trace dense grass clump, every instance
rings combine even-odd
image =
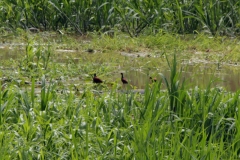
[[[8,0],[2,0],[0,3],[0,21],[2,22],[0,25],[2,31],[13,31],[17,28],[22,28],[27,29],[31,27],[36,27],[42,30],[56,30],[60,29],[73,30],[81,34],[90,31],[98,31],[113,35],[115,31],[120,30],[126,32],[133,37],[138,35],[143,32],[154,34],[161,31],[179,33],[187,33],[202,32],[220,35],[232,35],[239,32],[240,5],[238,0],[225,1],[207,0],[200,1],[194,0],[177,1],[171,0],[167,1],[161,0],[137,1],[137,0],[130,1],[120,0],[91,0],[87,1],[83,0],[76,1],[52,0],[47,1],[21,0],[12,1]]]
[[[167,59],[169,67],[171,71],[170,77],[161,74],[165,86],[167,86],[167,90],[163,90],[162,83],[146,84],[145,90],[144,94],[135,93],[130,90],[126,93],[119,92],[115,83],[110,89],[100,92],[102,86],[86,84],[86,86],[81,93],[70,86],[68,91],[64,90],[60,91],[62,85],[56,81],[53,81],[49,72],[53,73],[57,72],[55,67],[43,67],[50,65],[51,59],[46,65],[44,57],[48,50],[44,50],[39,53],[41,58],[37,59],[33,56],[34,62],[40,62],[32,67],[29,57],[31,52],[27,45],[28,53],[23,59],[22,68],[18,69],[20,73],[29,76],[31,80],[31,87],[20,85],[15,82],[3,83],[0,92],[0,159],[222,159],[238,159],[240,150],[239,140],[240,136],[239,131],[239,118],[240,114],[239,101],[239,91],[233,93],[217,88],[211,88],[211,84],[206,88],[190,88],[186,85],[187,81],[182,81],[181,77],[181,73],[178,68],[176,56],[173,60]],[[40,89],[36,86],[35,79],[41,78]],[[77,66],[73,64],[72,69]]]

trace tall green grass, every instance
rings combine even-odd
[[[76,94],[70,88],[70,92],[57,92],[62,86],[53,83],[49,83],[50,75],[42,76],[40,93],[36,92],[37,88],[34,82],[37,77],[32,77],[31,81],[32,83],[31,87],[20,87],[13,82],[9,82],[0,92],[0,159],[222,159],[238,159],[239,155],[239,91],[233,93],[217,88],[211,88],[211,84],[206,88],[189,88],[186,84],[188,81],[183,82],[181,76],[181,70],[177,64],[177,58],[175,56],[166,58],[171,72],[169,78],[162,74],[163,81],[167,89],[163,90],[161,82],[152,84],[146,86],[144,95],[132,92],[124,93],[118,92],[114,86],[112,90],[98,94],[92,91],[91,87],[85,87],[82,93]],[[58,70],[50,66],[49,70]],[[42,72],[40,69],[34,72]],[[77,66],[71,65],[76,68]]]
[[[78,1],[73,1],[53,0],[47,1],[25,0],[27,1],[19,0],[14,1],[6,0],[2,0],[0,3],[1,13],[0,11],[1,31],[11,30],[13,31],[17,28],[23,28],[36,27],[42,30],[56,30],[60,29],[73,30],[81,34],[91,31],[97,31],[109,33],[112,33],[117,30],[121,30],[128,33],[132,37],[137,36],[147,30],[154,34],[160,31],[179,33],[185,33],[206,32],[211,34],[232,35],[239,32],[239,22],[240,12],[239,10],[240,4],[238,0],[227,1],[205,0],[200,1],[194,0],[187,0],[183,1],[173,0],[167,1],[159,0],[139,1],[135,0],[131,1],[115,0],[94,0],[86,1],[82,0]]]

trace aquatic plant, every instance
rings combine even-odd
[[[3,0],[0,3],[1,12],[0,13],[0,21],[2,22],[0,25],[2,31],[14,31],[18,28],[28,29],[32,27],[35,27],[41,30],[57,30],[61,29],[70,30],[75,30],[77,33],[82,34],[91,31],[96,31],[108,34],[111,36],[118,30],[126,32],[132,37],[137,36],[145,31],[148,33],[155,34],[156,32],[191,33],[202,32],[214,35],[232,35],[239,32],[239,18],[240,14],[239,9],[239,4],[238,0],[226,1],[205,0],[201,1],[192,0],[178,1],[173,0],[167,1],[160,0],[138,1],[111,0],[71,1],[56,0],[44,1],[28,1],[19,0],[15,1]]]
[[[181,76],[181,70],[178,65],[176,55],[171,58],[168,54],[167,61],[171,73],[169,77],[162,74],[163,82],[167,86],[166,91],[163,87],[161,81],[154,83],[150,85],[146,84],[144,94],[140,94],[130,90],[127,94],[118,91],[115,83],[111,89],[107,89],[102,92],[93,90],[92,83],[92,77],[89,77],[90,84],[84,82],[84,88],[77,95],[74,89],[51,79],[56,76],[61,72],[60,75],[69,74],[65,77],[71,76],[72,72],[76,72],[81,64],[69,63],[60,69],[49,59],[50,70],[44,73],[41,78],[40,92],[35,92],[38,90],[35,81],[38,77],[31,77],[31,88],[16,85],[15,82],[8,82],[3,89],[0,90],[0,125],[1,129],[0,134],[0,159],[121,159],[221,159],[237,159],[239,155],[239,91],[235,92],[227,92],[223,89],[217,88],[211,88],[211,83],[205,88],[195,87],[191,88],[182,81]],[[87,64],[89,68],[82,69],[82,74],[94,68],[91,64]],[[26,58],[21,59],[24,63],[33,61],[30,53],[27,60]],[[31,47],[27,45],[27,52],[31,51]],[[102,70],[105,75],[109,70]],[[119,74],[117,76],[120,82]]]

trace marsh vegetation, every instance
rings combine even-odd
[[[58,36],[47,43],[41,43],[41,34],[26,33],[29,40],[23,39],[18,36],[13,40],[6,41],[1,47],[2,56],[1,61],[1,87],[0,116],[1,130],[0,134],[1,146],[1,159],[58,159],[134,159],[188,159],[237,158],[239,150],[238,118],[239,114],[239,92],[236,87],[234,92],[219,83],[217,88],[215,83],[220,81],[214,73],[220,73],[226,67],[238,68],[238,56],[234,56],[234,49],[230,60],[222,59],[219,69],[215,60],[220,57],[215,52],[222,48],[216,46],[216,39],[205,37],[196,37],[195,41],[181,40],[168,43],[174,36],[166,35],[133,39],[120,35],[116,38],[91,35],[89,39],[78,39]],[[92,84],[92,77],[95,73],[105,81],[101,84]],[[198,70],[206,80],[202,83],[196,84],[195,81],[200,78],[193,70]],[[129,83],[128,88],[121,84],[121,72],[123,72]],[[235,46],[233,41],[228,39],[221,44],[231,48]],[[127,56],[121,52],[133,54],[147,53],[146,56]],[[212,75],[206,79],[204,72],[207,68]],[[157,83],[149,81],[149,76],[157,77]],[[223,57],[230,55],[225,50],[221,50]],[[19,37],[23,44],[17,45]],[[205,58],[205,63],[198,63]],[[142,88],[145,92],[137,92]],[[95,52],[88,52],[92,48]],[[186,72],[191,75],[186,77]]]
[[[0,143],[0,159],[239,159],[240,153],[240,127],[239,82],[239,39],[237,35],[239,31],[239,1],[158,1],[94,1],[14,1],[2,0],[0,4],[0,33]],[[104,82],[98,84],[93,83],[94,73]],[[129,84],[122,84],[121,72],[127,80]],[[156,82],[148,78],[156,78]]]
[[[202,32],[214,35],[230,35],[232,36],[239,33],[239,16],[240,18],[239,4],[238,0],[225,1],[207,0],[198,1],[196,0],[168,0],[170,1],[159,0],[139,1],[135,0],[131,1],[119,0],[88,0],[90,1],[81,0],[77,1],[61,0],[38,1],[30,0],[25,1],[21,0],[12,1],[8,0],[2,0],[0,3],[1,10],[0,15],[0,21],[2,22],[0,25],[2,31],[13,31],[19,28],[30,29],[28,28],[34,27],[38,29],[31,29],[32,31],[65,29],[66,30],[73,30],[80,34],[83,34],[90,31],[98,31],[113,35],[115,31],[120,30],[126,32],[132,37],[137,36],[146,31],[146,32],[155,34],[161,31],[175,33],[195,33]]]

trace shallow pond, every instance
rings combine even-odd
[[[181,80],[185,79],[185,85],[189,87],[196,87],[194,86],[204,87],[208,86],[212,80],[212,87],[222,87],[230,91],[235,91],[239,89],[240,83],[240,75],[239,73],[240,69],[239,65],[209,62],[204,61],[204,62],[198,61],[194,62],[186,60],[179,60],[178,58],[179,68],[182,68]],[[134,88],[139,89],[144,89],[147,82],[150,76],[158,80],[162,80],[159,73],[163,73],[168,80],[170,76],[170,70],[167,66],[167,64],[162,64],[157,67],[149,69],[146,65],[142,68],[130,66],[131,62],[129,64],[125,66],[116,67],[116,63],[111,67],[119,69],[112,69],[112,73],[108,74],[111,76],[107,81],[114,81],[122,85],[120,78],[121,78],[120,73],[123,72],[125,77]],[[12,45],[4,44],[0,44],[0,67],[2,71],[6,69],[1,63],[5,60],[14,59],[18,59],[24,55],[18,54],[19,49],[25,50],[25,45]],[[126,53],[120,55],[136,61],[141,58],[142,63],[145,57],[149,62],[149,54],[145,53],[139,56],[130,56]],[[57,50],[55,51],[58,55],[60,51],[62,55],[67,54],[75,53],[75,50],[70,50],[69,52],[66,50]],[[67,63],[68,59],[63,56],[54,60],[58,63]],[[73,81],[69,81],[69,83],[77,83],[77,80],[86,82],[84,80],[80,80],[76,77]],[[89,56],[94,56],[99,53],[94,54],[89,54]],[[76,57],[76,64],[79,57]],[[133,55],[133,53],[130,54]]]
[[[197,86],[206,88],[211,82],[211,87],[222,87],[230,91],[236,91],[240,89],[240,73],[239,75],[240,68],[239,66],[235,66],[227,67],[222,66],[221,69],[216,69],[216,65],[212,65],[208,64],[209,65],[195,67],[191,65],[184,65],[183,68],[180,80],[185,80],[185,86],[189,87],[193,87]],[[125,73],[124,77],[125,77],[129,80],[131,85],[136,87],[140,89],[144,89],[145,85],[148,80],[150,84],[152,82],[149,80],[149,76],[151,76],[159,81],[162,79],[159,73],[162,73],[169,81],[170,74],[170,70],[167,68],[161,71],[153,72],[156,74],[152,75],[147,74],[147,72],[130,70],[130,71]],[[120,80],[120,74],[118,75],[114,75],[114,77],[119,77],[119,82]],[[163,83],[163,88],[165,88],[164,85]]]

